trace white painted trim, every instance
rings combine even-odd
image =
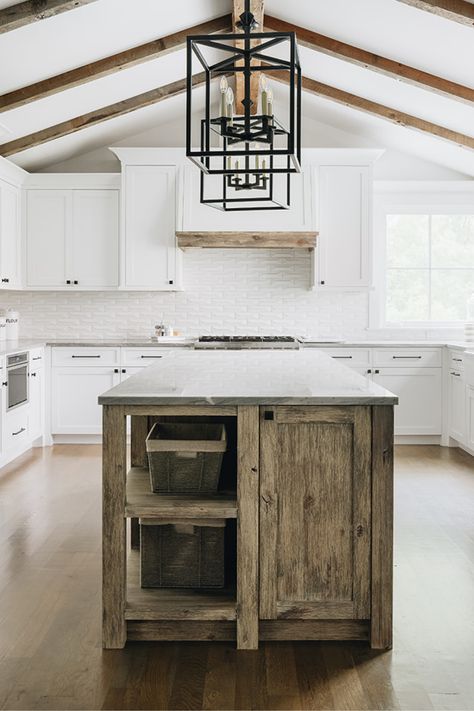
[[[446,181],[409,181],[405,180],[393,181],[374,181],[374,193],[403,193],[407,192],[414,193],[441,193],[474,192],[474,180],[460,180]]]
[[[441,435],[394,435],[394,444],[397,445],[441,445]]]
[[[17,186],[21,186],[29,176],[28,172],[13,163],[5,158],[0,156],[0,178]]]
[[[56,189],[60,190],[77,189],[120,189],[121,183],[121,177],[120,173],[79,173],[59,174],[61,173],[42,174],[38,173],[29,175],[24,184],[24,189]]]

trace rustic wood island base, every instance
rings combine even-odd
[[[238,404],[243,396],[214,397],[216,404],[186,402],[197,397],[160,395],[160,385],[176,381],[195,354],[183,354],[181,361],[155,366],[108,392],[99,400],[103,405],[103,647],[122,648],[128,640],[235,640],[239,649],[257,649],[259,640],[367,640],[372,648],[386,649],[392,646],[393,405],[397,398],[321,354],[300,354],[266,354],[267,358],[308,366],[308,357],[315,368],[331,370],[331,376],[346,380],[345,387],[361,391],[329,397],[324,392],[300,395],[301,382],[292,385],[290,373],[287,397],[253,394],[251,404]],[[236,522],[235,584],[220,590],[141,589],[137,567],[138,519],[227,519]],[[235,430],[235,489],[213,495],[159,495],[151,493],[148,481],[145,438],[154,420],[167,417],[225,419]],[[215,374],[216,358],[225,359],[225,367],[232,365],[230,354],[205,354],[198,360]],[[246,354],[233,355],[248,372],[249,363],[261,370],[262,362]],[[130,464],[127,460],[127,418],[131,419]],[[131,538],[127,543],[127,520],[131,520]],[[150,391],[146,396],[139,395],[147,385]],[[156,385],[150,389],[150,378],[156,378]]]

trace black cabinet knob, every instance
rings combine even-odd
[[[122,369],[121,371],[124,375],[126,373],[126,369]]]
[[[66,284],[69,285],[71,284],[71,280],[66,280]]]
[[[78,280],[74,280],[73,283],[74,285],[78,285]]]
[[[323,280],[321,281],[320,282],[321,285],[325,285],[325,281]]]
[[[274,415],[273,411],[265,411],[264,414],[264,420],[274,420]]]
[[[120,369],[116,368],[114,369],[114,373],[118,374],[119,372],[119,370]]]
[[[169,280],[169,284],[171,285],[175,283],[174,282],[173,280]]]

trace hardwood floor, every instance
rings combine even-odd
[[[474,459],[461,452],[434,447],[398,447],[396,461],[395,643],[392,653],[371,652],[365,643],[265,643],[258,652],[237,652],[231,643],[129,643],[124,650],[103,652],[100,643],[100,450],[96,446],[62,446],[29,452],[0,472],[0,708],[7,709],[443,709],[448,711],[474,709]]]

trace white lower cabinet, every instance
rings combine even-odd
[[[373,381],[399,396],[399,404],[395,408],[395,435],[440,435],[442,431],[442,368],[380,368],[373,370]]]
[[[33,362],[30,366],[29,391],[29,435],[31,440],[34,441],[43,435],[44,425],[44,370],[42,366],[35,366]]]
[[[465,397],[466,419],[465,417],[466,424],[465,443],[468,448],[474,451],[474,387],[468,385],[465,391]]]
[[[120,382],[120,371],[119,367],[71,366],[52,367],[51,410],[51,434],[102,434],[102,409],[98,402],[99,395],[110,389]]]
[[[450,371],[448,385],[448,422],[449,436],[462,444],[466,441],[466,413],[470,421],[470,414],[471,402],[466,403],[466,389],[464,375],[462,371]]]
[[[29,405],[24,405],[6,412],[4,430],[4,449],[6,453],[19,449],[24,446],[27,446],[29,438],[28,422],[29,418]]]

